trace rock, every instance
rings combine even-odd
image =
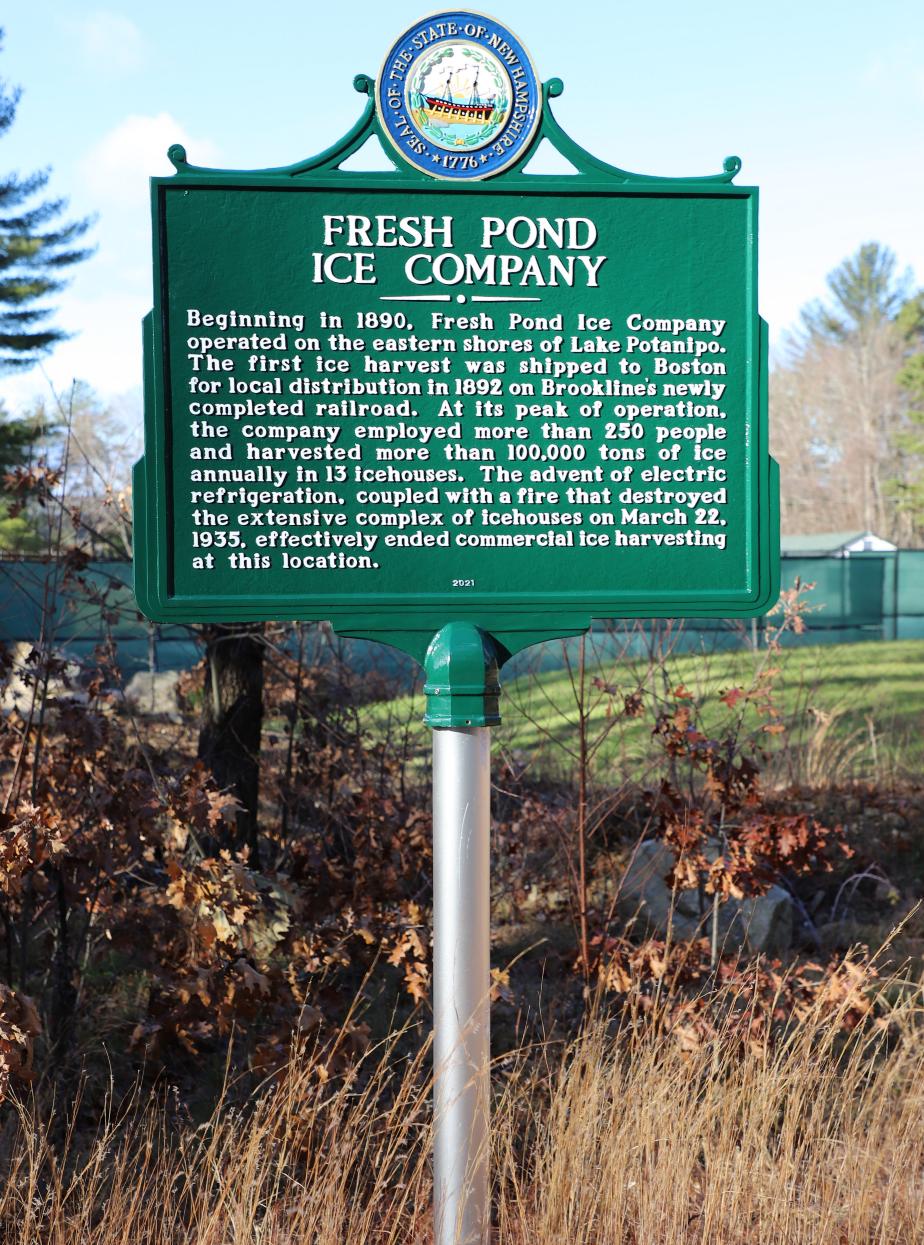
[[[774,885],[764,895],[741,901],[730,901],[725,907],[735,906],[738,910],[734,922],[729,924],[734,937],[743,937],[745,947],[756,953],[780,954],[788,950],[792,943],[793,927],[793,907],[789,894],[781,887]]]
[[[145,716],[166,717],[173,721],[181,721],[177,691],[180,674],[177,670],[159,673],[139,672],[132,676],[125,689],[124,695],[126,701],[136,713]]]
[[[12,664],[10,676],[2,688],[0,699],[0,713],[8,713],[15,710],[25,718],[33,707],[38,712],[41,689],[36,697],[35,682],[37,678],[37,665],[28,661],[34,647],[30,642],[14,642],[8,649]],[[64,654],[56,650],[52,655],[57,659],[67,662],[64,679],[56,675],[49,678],[47,686],[47,701],[52,702],[63,697],[71,699],[86,699],[85,695],[75,689],[75,684],[80,675],[80,665],[68,660]]]
[[[679,940],[697,937],[708,937],[711,933],[711,896],[706,896],[706,912],[700,915],[698,893],[692,890],[678,891],[674,896],[664,880],[673,867],[674,857],[670,849],[658,841],[651,840],[641,843],[623,880],[617,910],[625,923],[634,920],[644,928],[661,935],[666,933],[673,903],[672,935]],[[719,944],[725,952],[744,947],[751,952],[780,953],[788,949],[792,940],[793,918],[791,901],[786,891],[774,884],[765,895],[740,901],[731,899],[721,905],[719,913]]]

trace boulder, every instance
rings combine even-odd
[[[12,665],[9,677],[0,690],[0,712],[5,714],[15,710],[23,716],[28,715],[33,706],[38,708],[35,686],[37,671],[36,665],[28,660],[34,646],[29,642],[16,642],[7,647]],[[67,661],[66,655],[56,649],[54,657],[67,662],[64,679],[57,675],[50,677],[47,686],[47,701],[52,702],[62,697],[73,699],[87,699],[75,686],[80,675],[80,666],[72,661]]]
[[[673,903],[673,937],[682,939],[711,936],[712,905],[710,896],[705,896],[705,912],[701,914],[698,891],[691,890],[672,892],[664,880],[674,865],[674,856],[670,849],[658,841],[648,840],[640,845],[624,877],[618,901],[618,910],[623,922],[635,921],[636,925],[663,936],[667,930]],[[719,912],[719,946],[726,952],[743,949],[756,953],[780,954],[791,946],[793,927],[792,905],[788,892],[775,884],[762,896],[741,900],[730,899],[721,905]]]
[[[147,672],[137,672],[126,685],[124,695],[126,701],[135,713],[143,716],[158,717],[166,717],[174,721],[180,721],[180,715],[177,691],[180,674],[177,670],[157,673]]]

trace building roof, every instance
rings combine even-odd
[[[895,550],[896,546],[871,532],[863,530],[825,532],[785,535],[781,537],[781,552],[785,555],[820,556],[837,554],[855,545],[861,546],[868,539],[872,540],[877,551]]]

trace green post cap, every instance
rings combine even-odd
[[[474,624],[464,621],[454,621],[443,627],[431,641],[425,659],[427,710],[423,720],[431,728],[476,727],[500,724],[499,701],[500,692],[498,652],[493,638]]]

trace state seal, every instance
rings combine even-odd
[[[471,11],[446,11],[421,19],[397,39],[385,58],[376,85],[376,106],[382,130],[401,156],[413,166],[433,177],[450,180],[477,180],[496,175],[520,161],[528,151],[539,125],[542,98],[540,86],[527,52],[513,33],[494,19]]]

